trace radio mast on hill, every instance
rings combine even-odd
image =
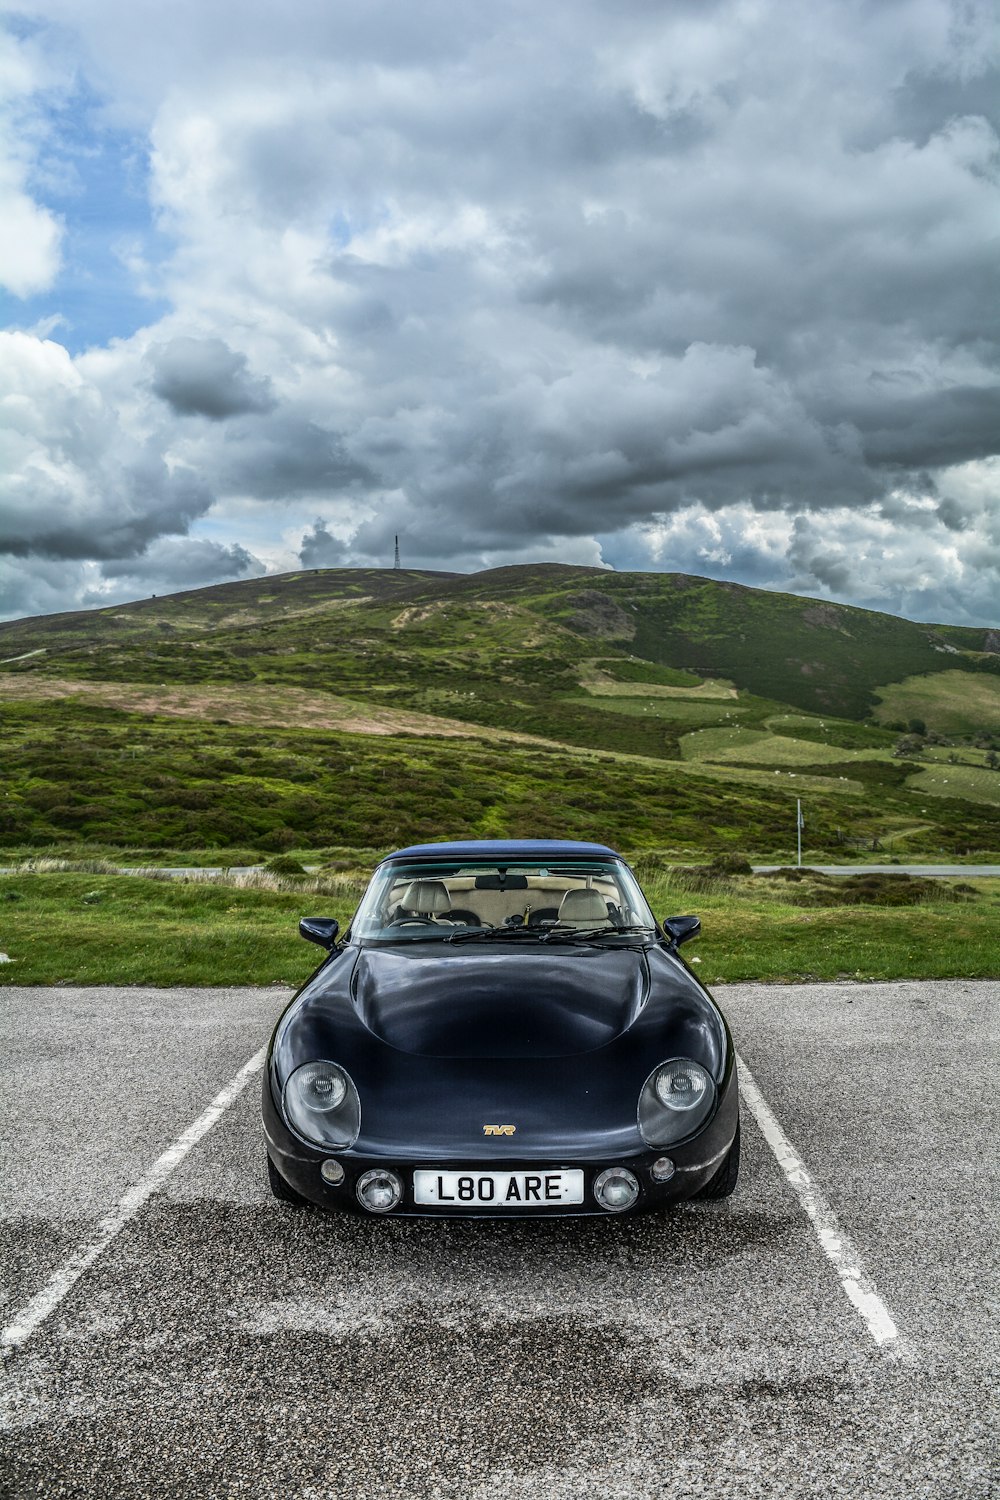
[[[398,534],[395,537],[394,562],[394,570],[399,570],[401,566],[400,561],[399,541]]]

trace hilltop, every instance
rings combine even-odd
[[[861,720],[877,709],[879,688],[911,677],[951,670],[1000,676],[1000,631],[912,622],[895,616],[682,574],[613,573],[603,569],[551,564],[508,567],[467,575],[400,570],[342,569],[289,574],[231,583],[105,608],[0,623],[0,664],[13,671],[140,681],[276,680],[278,666],[315,685],[334,674],[356,680],[358,673],[337,654],[359,649],[370,663],[386,654],[399,664],[392,674],[405,680],[404,657],[466,645],[472,669],[500,666],[531,681],[539,674],[525,659],[548,656],[556,673],[598,654],[610,658],[617,678],[654,683],[680,671],[693,679],[724,677],[742,691],[802,709]],[[186,648],[183,665],[177,661],[179,644]],[[309,662],[286,660],[306,652]]]
[[[910,621],[870,611],[679,574],[619,573],[578,566],[526,565],[463,575],[406,570],[322,570],[238,582],[100,609],[0,623],[0,688],[10,780],[0,832],[9,846],[72,841],[145,847],[348,845],[473,831],[601,831],[621,843],[712,849],[743,841],[762,851],[787,842],[788,799],[805,791],[811,800],[813,834],[830,853],[838,842],[894,836],[912,849],[1000,847],[1000,777],[987,762],[1000,733],[1000,632]],[[899,735],[912,723],[928,731],[900,754]],[[214,772],[198,752],[212,741],[221,745]]]

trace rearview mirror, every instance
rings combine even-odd
[[[305,917],[299,921],[299,933],[301,937],[318,944],[328,950],[332,950],[336,944],[336,940],[339,930],[339,923],[334,919],[322,917]]]
[[[665,935],[670,939],[672,946],[678,947],[683,943],[699,935],[701,928],[701,922],[699,916],[689,915],[684,915],[664,919],[662,925]]]

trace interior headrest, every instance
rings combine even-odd
[[[577,922],[584,923],[605,922],[609,920],[607,904],[603,896],[596,890],[588,888],[569,889],[563,897],[560,905],[558,918],[560,922]]]
[[[442,880],[417,880],[410,882],[403,894],[400,903],[406,911],[435,914],[450,910],[452,904],[448,889]]]

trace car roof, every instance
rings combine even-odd
[[[602,857],[621,858],[615,851],[606,846],[594,843],[566,840],[524,839],[520,840],[477,840],[433,843],[413,846],[395,851],[386,857],[390,860],[411,859],[474,860],[563,859]]]

